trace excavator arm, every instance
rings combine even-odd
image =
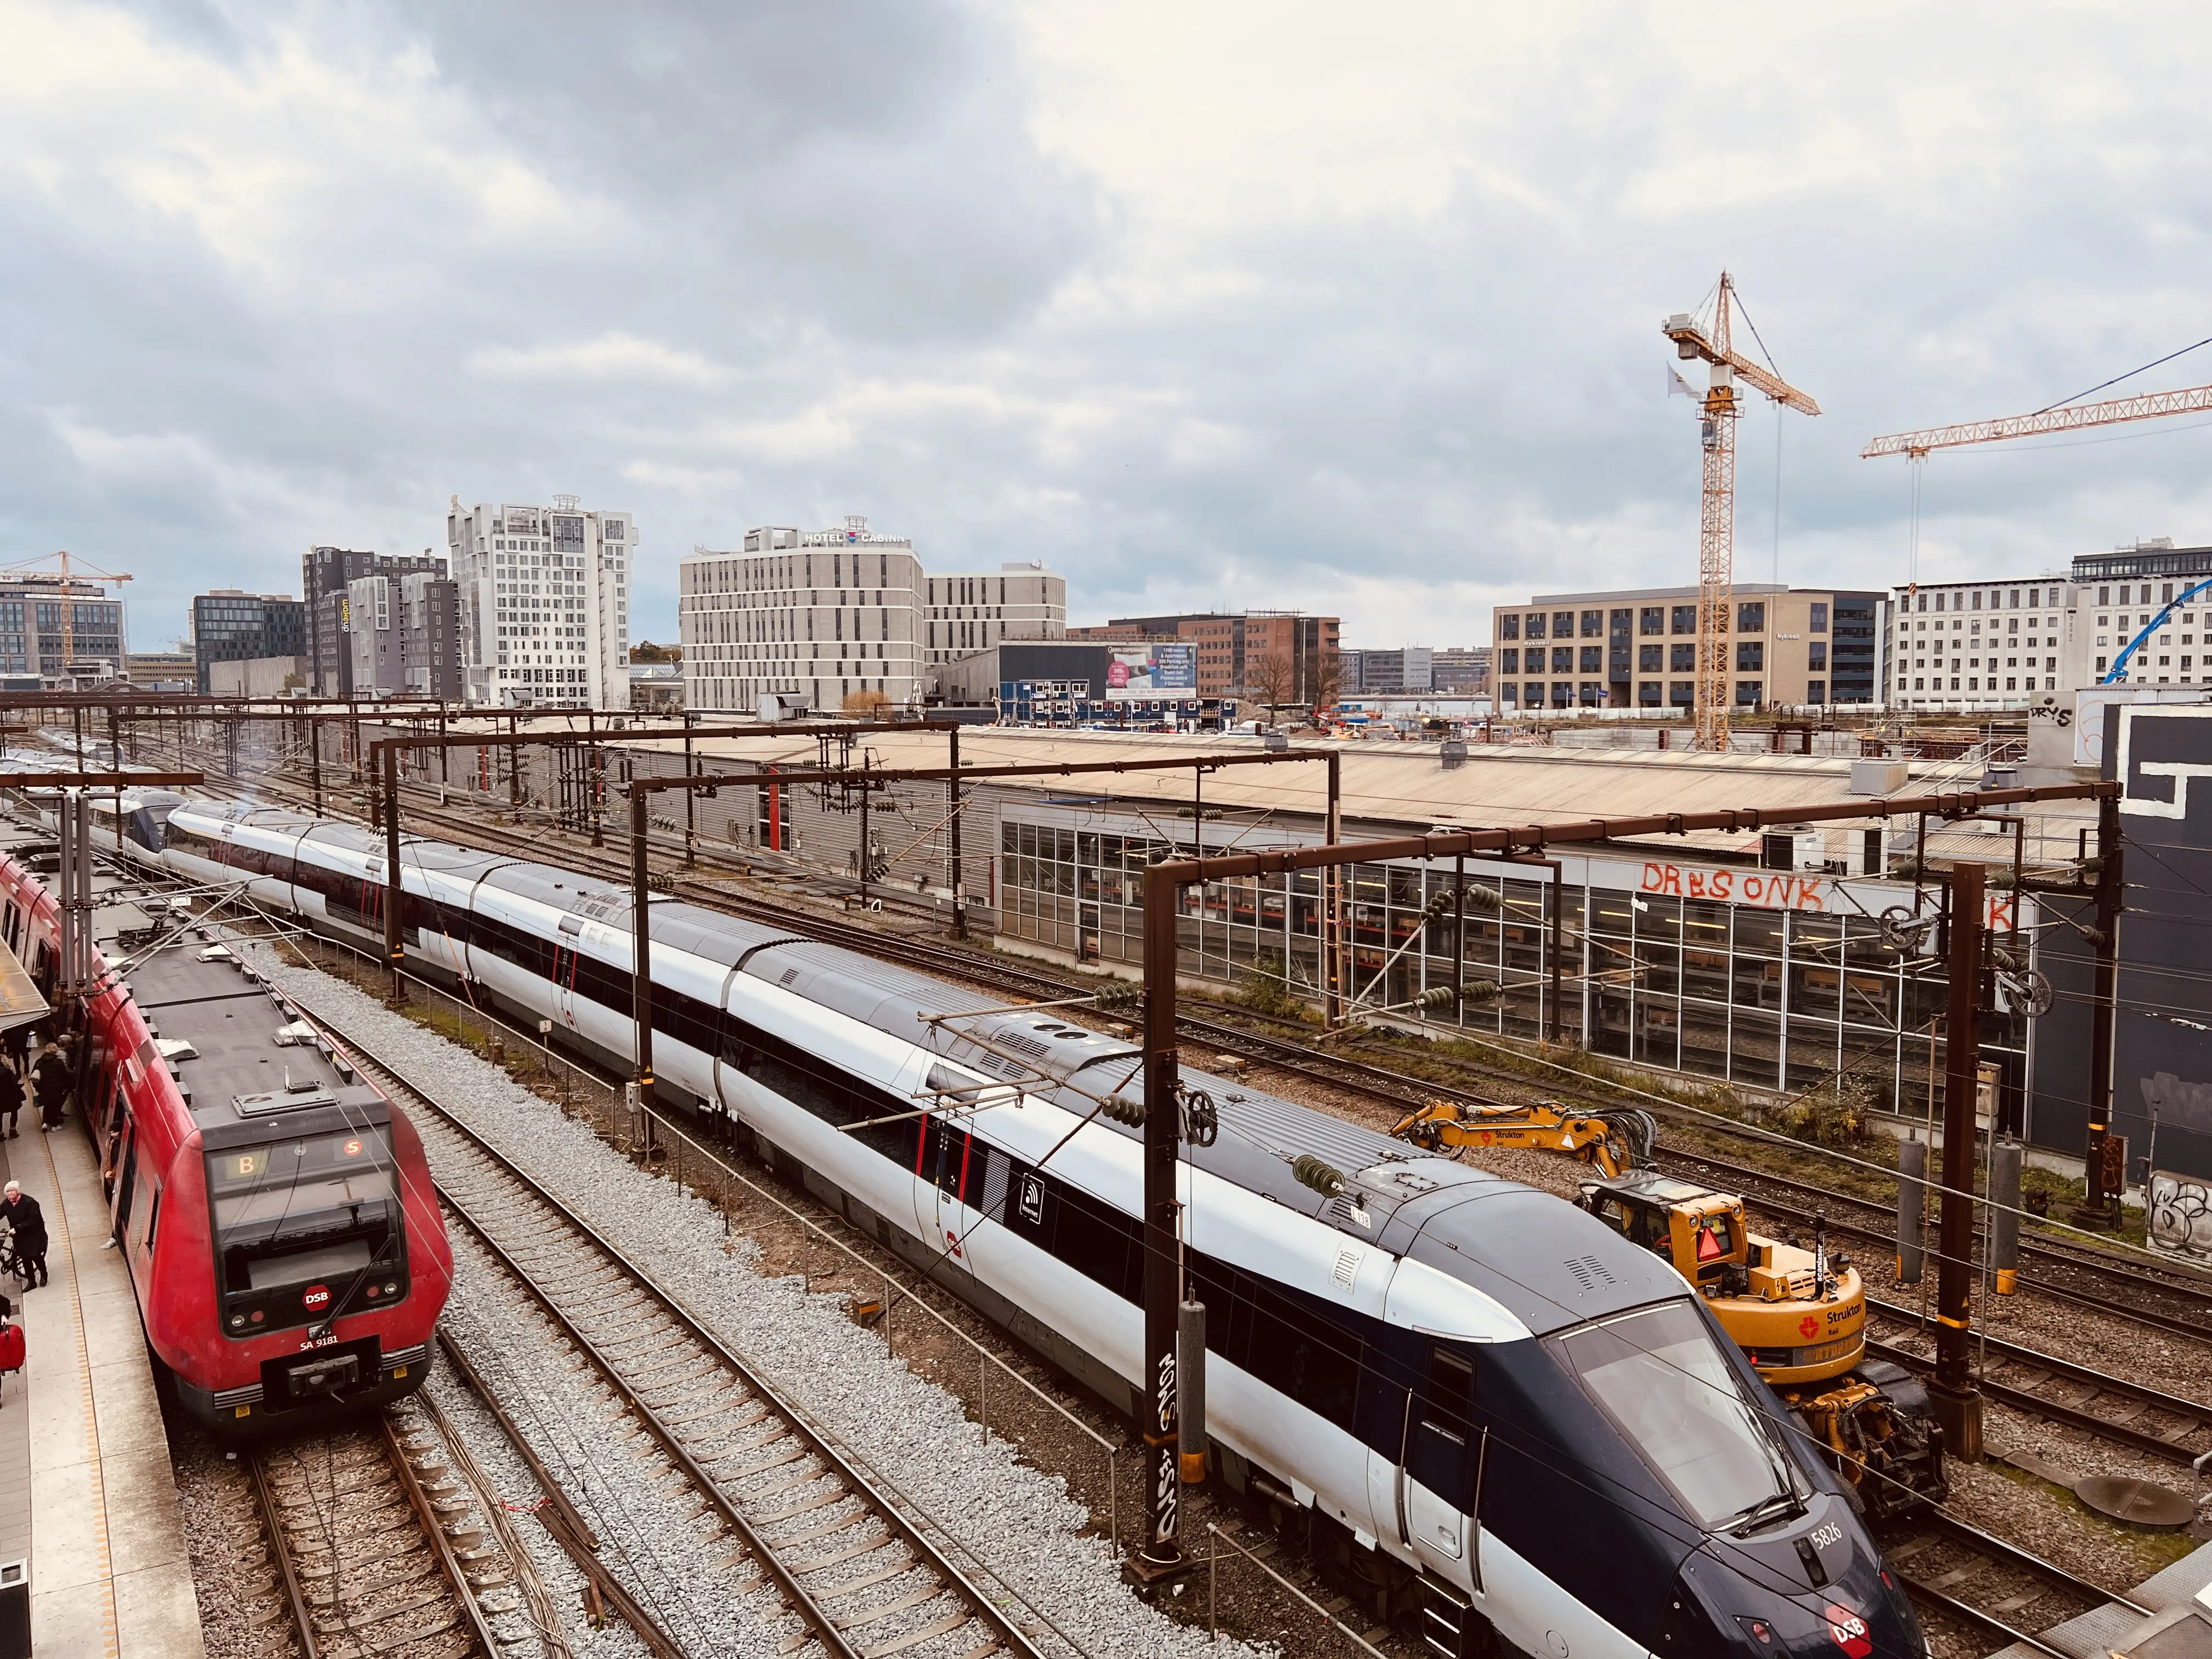
[[[1653,1127],[1648,1115],[1637,1111],[1597,1115],[1571,1113],[1555,1101],[1522,1106],[1487,1106],[1432,1099],[1397,1123],[1392,1133],[1431,1151],[1480,1146],[1516,1147],[1562,1153],[1596,1168],[1608,1178],[1618,1177],[1649,1152]]]

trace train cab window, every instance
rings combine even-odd
[[[356,1276],[374,1267],[378,1279],[404,1268],[404,1225],[388,1132],[368,1129],[216,1150],[205,1155],[215,1249],[226,1329],[303,1322],[297,1288],[319,1283],[327,1285],[333,1304],[348,1300]]]
[[[1799,1487],[1796,1478],[1692,1305],[1685,1298],[1613,1317],[1544,1340],[1566,1369],[1653,1472],[1673,1490],[1691,1520],[1714,1531]]]

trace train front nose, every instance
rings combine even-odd
[[[1674,1617],[1680,1623],[1669,1632],[1668,1650],[1686,1655],[1708,1653],[1760,1659],[1925,1659],[1929,1648],[1909,1600],[1865,1544],[1851,1552],[1849,1565],[1831,1581],[1814,1588],[1807,1575],[1778,1569],[1780,1564],[1753,1558],[1729,1558],[1726,1539],[1711,1541],[1686,1559],[1677,1582]]]

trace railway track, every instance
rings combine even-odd
[[[245,1461],[275,1573],[303,1659],[524,1659],[543,1651],[514,1621],[493,1620],[513,1608],[514,1568],[503,1552],[485,1547],[483,1533],[456,1520],[477,1506],[453,1478],[434,1429],[403,1429],[392,1413],[371,1425],[254,1451]]]
[[[2034,1651],[2058,1653],[2021,1627],[2040,1628],[2118,1597],[2059,1566],[1951,1517],[1938,1515],[1921,1517],[1889,1547],[1901,1581],[1930,1609],[1994,1640],[2025,1643]],[[2028,1409],[2074,1410],[2081,1426],[2117,1430],[2124,1442],[2130,1431],[2157,1441],[2160,1455],[2186,1462],[2181,1443],[2212,1429],[2212,1415],[2200,1407],[2009,1344],[1991,1344],[1990,1352],[2002,1364],[2022,1368],[2014,1378],[1996,1380],[1997,1389],[2015,1390],[2024,1398],[2045,1389]],[[794,930],[968,979],[977,979],[970,953],[939,949],[805,915],[795,916],[786,906],[724,902],[716,908],[755,912]],[[957,1621],[899,1651],[919,1650],[918,1659],[937,1659],[936,1638],[950,1635],[945,1651],[962,1659],[979,1659],[1011,1644],[992,1634],[973,1608],[988,1598],[978,1592],[962,1598],[947,1580],[933,1572],[918,1594],[955,1596]],[[1450,1092],[1429,1081],[1331,1057],[1328,1067],[1295,1066],[1319,1080],[1345,1085],[1339,1069],[1372,1073],[1358,1080],[1370,1095],[1397,1101],[1437,1092]],[[1229,1052],[1244,1051],[1263,1064],[1278,1065],[1277,1046],[1261,1036],[1210,1021],[1193,1020],[1185,1029]],[[761,1443],[797,1454],[799,1491],[809,1490],[805,1480],[835,1470],[828,1458],[817,1469],[803,1424],[794,1418],[762,1431],[775,1437]],[[642,1313],[661,1322],[659,1331],[675,1331],[688,1323],[678,1309],[638,1275],[624,1292],[623,1310],[633,1321]],[[1025,981],[1017,994],[1042,995],[1087,987],[993,963],[994,979]],[[588,1355],[644,1420],[662,1415],[663,1409],[621,1379],[621,1371],[598,1353]],[[2087,1407],[2116,1400],[2139,1409],[2166,1413],[2175,1420],[2128,1430],[2129,1411],[2096,1413]],[[683,1462],[687,1445],[700,1443],[690,1422],[672,1426],[664,1422],[660,1431],[675,1462]],[[540,1233],[520,1240],[521,1250],[540,1249],[554,1261],[574,1257],[574,1243],[546,1244]],[[729,1405],[718,1396],[699,1419],[719,1430]],[[839,1481],[823,1503],[835,1512],[854,1493]],[[761,1401],[765,1411],[745,1416],[744,1427],[763,1423],[774,1413],[771,1402]],[[495,1243],[489,1230],[477,1228],[456,1207],[455,1215],[489,1246]],[[873,1538],[870,1549],[883,1549],[891,1542],[888,1525],[882,1537],[864,1530],[862,1541]],[[551,1314],[558,1311],[547,1291],[532,1285],[532,1292]],[[2078,1391],[2072,1399],[2053,1398],[2048,1389],[2054,1382]],[[531,1185],[493,1154],[489,1154],[518,1184]],[[898,1518],[895,1504],[881,1504],[886,1521]],[[753,1396],[732,1389],[732,1398],[750,1407]],[[395,1076],[394,1084],[421,1098],[421,1092]],[[1885,1308],[1882,1312],[1909,1320],[1910,1310]],[[958,1646],[977,1634],[985,1638],[969,1649]],[[518,1262],[514,1271],[527,1280],[527,1268]],[[918,1558],[902,1557],[911,1570]],[[591,1339],[580,1329],[576,1334],[587,1345]]]
[[[2051,1356],[2001,1342],[1986,1346],[2003,1374],[1990,1376],[1992,1395],[2012,1406],[2171,1461],[2203,1446],[2204,1408]],[[671,884],[682,896],[857,951],[1015,995],[1044,1000],[1096,990],[1097,986],[941,942],[901,936],[728,891],[718,884],[674,876]],[[2207,1291],[2178,1279],[2130,1267],[2031,1237],[2022,1240],[2022,1254],[2043,1265],[2022,1286],[2106,1317],[2118,1313],[2170,1334],[2212,1343],[2212,1322],[2203,1316]],[[1316,1052],[1310,1041],[1295,1042],[1188,1012],[1181,1021],[1187,1041],[1226,1059],[1261,1066],[1401,1109],[1441,1094],[1481,1103],[1499,1103],[1498,1096],[1402,1073],[1345,1054]],[[1822,1214],[1837,1232],[1886,1247],[1894,1233],[1890,1206],[1680,1146],[1661,1146],[1668,1166],[1716,1176],[1778,1220],[1808,1228]],[[546,849],[502,827],[481,825],[449,811],[429,811],[447,831],[542,858]],[[579,848],[563,848],[560,855],[616,883],[629,878],[620,860]],[[1876,1351],[1909,1364],[1917,1357],[1892,1343]],[[2133,1420],[2147,1411],[2150,1427]]]
[[[1978,1334],[1973,1339],[1982,1363],[1978,1384],[1987,1397],[2000,1404],[2072,1427],[2168,1462],[2187,1466],[2212,1448],[2212,1407],[2026,1346]],[[1869,1297],[1869,1352],[1925,1376],[1933,1372],[1933,1357],[1917,1340],[1932,1340],[1932,1328],[1923,1325],[1917,1310]]]
[[[1985,1640],[2002,1645],[2017,1644],[2057,1659],[2075,1659],[2073,1655],[2031,1634],[2114,1601],[2147,1615],[2149,1611],[2048,1560],[1953,1517],[1933,1512],[1898,1526],[1883,1539],[1887,1569],[1923,1608]]]
[[[587,1223],[443,1109],[433,1092],[349,1040],[347,1047],[397,1097],[412,1105],[448,1217],[556,1330],[577,1362],[611,1390],[632,1431],[650,1436],[705,1512],[716,1515],[757,1572],[733,1595],[773,1595],[770,1618],[793,1614],[800,1631],[784,1638],[786,1652],[812,1641],[834,1659],[1040,1659],[1029,1632],[1007,1609],[1012,1592],[986,1586],[957,1566],[929,1528],[742,1357],[732,1351]]]

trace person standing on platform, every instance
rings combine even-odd
[[[4,1049],[6,1059],[19,1079],[27,1075],[33,1028],[28,1023],[14,1025],[0,1035],[0,1049]]]
[[[0,1221],[5,1221],[12,1230],[14,1250],[21,1264],[25,1287],[47,1284],[46,1256],[48,1243],[46,1225],[39,1202],[22,1192],[18,1182],[10,1180],[0,1194]]]
[[[58,1042],[49,1040],[33,1067],[32,1077],[34,1097],[40,1109],[42,1130],[51,1130],[62,1125],[71,1082],[70,1066]]]
[[[26,1100],[23,1082],[15,1071],[0,1068],[0,1122],[5,1125],[0,1131],[0,1137],[12,1138],[19,1136],[18,1115]]]

